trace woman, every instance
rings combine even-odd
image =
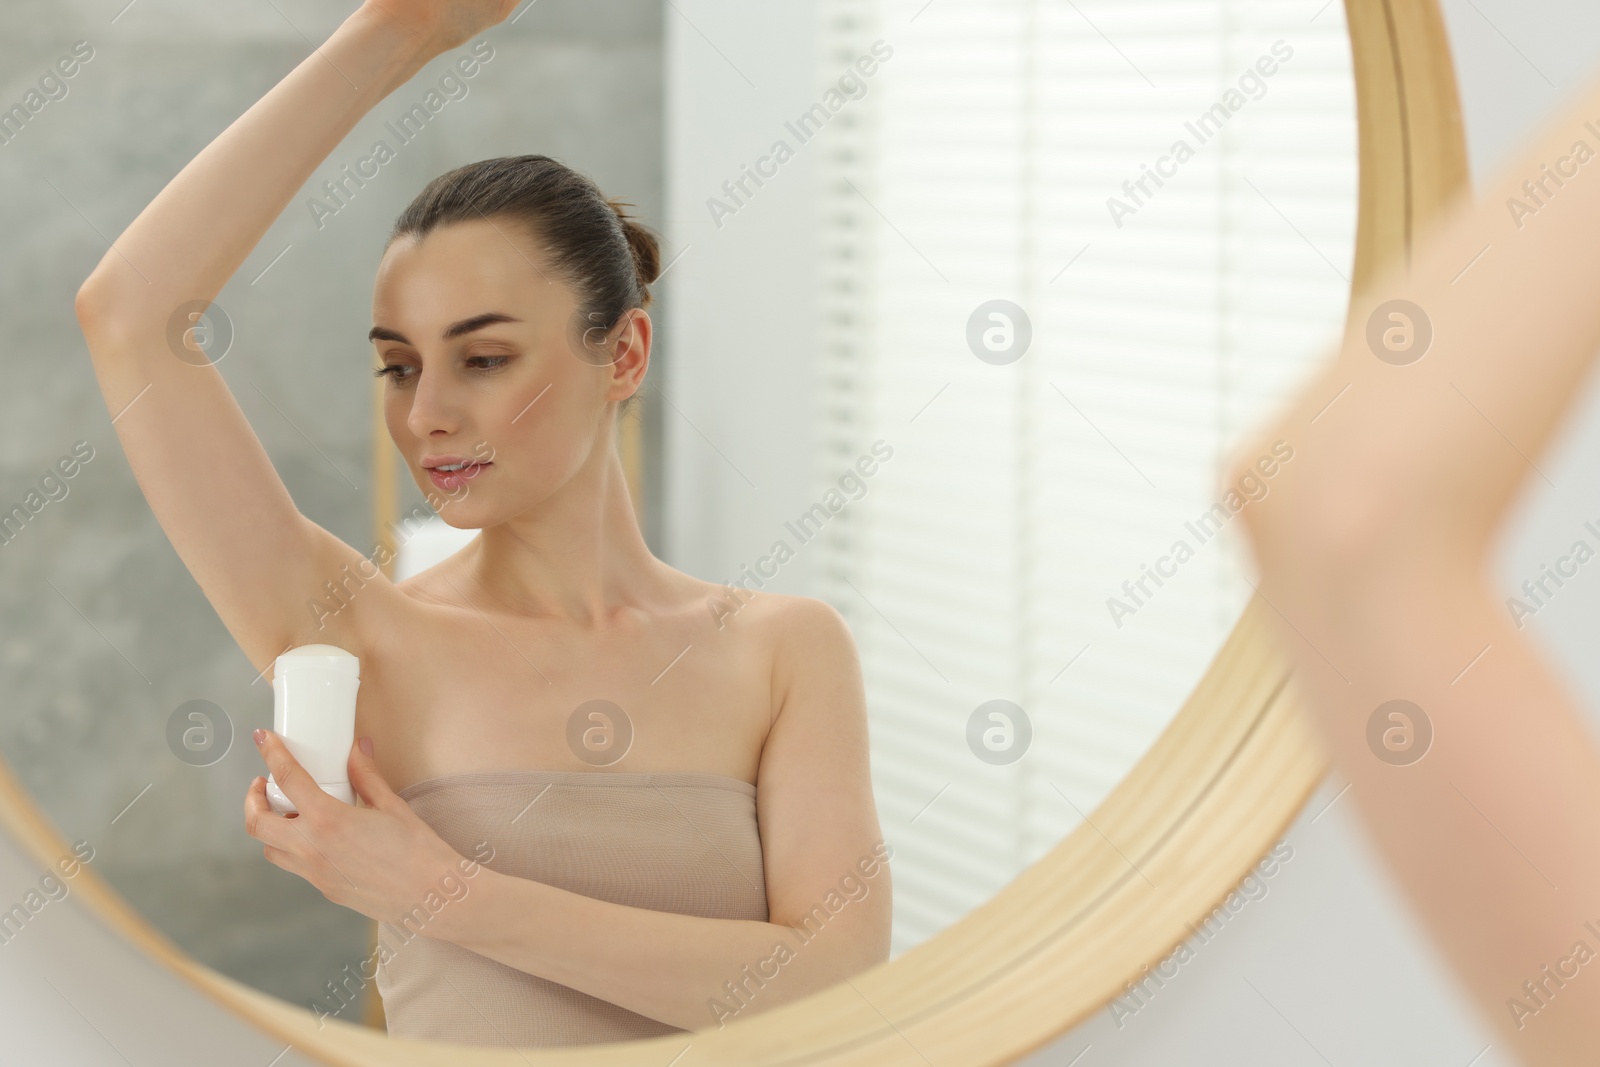
[[[510,14],[510,0],[368,0],[317,50],[186,166],[124,232],[78,293],[77,312],[129,463],[172,544],[252,663],[265,671],[289,647],[327,642],[359,656],[362,676],[350,773],[361,807],[323,795],[275,736],[257,730],[264,760],[300,815],[274,816],[259,777],[246,797],[246,823],[268,859],[381,924],[377,979],[393,1034],[465,1042],[553,1045],[619,1040],[723,1024],[833,984],[887,958],[891,894],[869,775],[863,689],[854,645],[839,614],[808,597],[730,595],[657,561],[640,537],[613,437],[620,405],[640,388],[651,350],[648,285],[659,271],[656,240],[581,176],[540,155],[463,166],[430,184],[400,218],[376,275],[372,326],[388,430],[409,469],[451,525],[483,532],[456,556],[396,586],[352,548],[299,514],[214,366],[167,346],[172,315],[213,299],[308,177],[365,113],[427,63]],[[862,877],[878,892],[853,895]]]
[[[1280,418],[1238,455],[1256,456],[1262,442],[1284,439],[1296,450],[1268,497],[1244,512],[1262,574],[1261,586],[1332,757],[1369,832],[1424,924],[1500,1038],[1524,1063],[1560,1065],[1600,1063],[1600,854],[1600,747],[1571,694],[1522,627],[1522,613],[1499,592],[1491,567],[1497,529],[1523,487],[1548,483],[1539,458],[1589,373],[1600,337],[1600,263],[1594,236],[1600,232],[1600,82],[1593,82],[1570,102],[1476,200],[1460,199],[1413,252],[1355,300],[1352,328],[1337,357]],[[1584,508],[1569,485],[1554,488],[1572,512]]]

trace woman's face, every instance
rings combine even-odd
[[[609,439],[601,431],[607,403],[633,393],[637,377],[575,348],[576,294],[549,267],[543,250],[512,222],[496,218],[442,226],[421,239],[398,237],[384,254],[375,283],[372,330],[378,367],[385,367],[384,409],[387,428],[419,486],[442,518],[457,528],[482,528],[510,518],[540,503],[569,481],[593,451]],[[430,469],[453,458],[480,464],[455,474]]]

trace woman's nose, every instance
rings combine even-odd
[[[447,378],[419,370],[412,394],[412,401],[407,420],[409,428],[420,438],[425,439],[438,432],[453,434],[459,426],[456,404]]]

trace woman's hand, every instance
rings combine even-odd
[[[270,808],[264,776],[253,779],[244,803],[246,832],[264,843],[264,858],[312,883],[329,900],[380,921],[398,924],[402,917],[442,910],[424,906],[426,898],[459,900],[461,878],[479,872],[478,864],[459,855],[386,784],[368,751],[354,744],[348,763],[351,786],[367,807],[353,807],[325,793],[291,754],[280,737],[270,731],[257,730],[257,744],[275,782],[297,807],[298,814],[281,816]],[[432,921],[421,929],[428,936],[443,938],[448,925]]]
[[[480,32],[503,21],[521,0],[364,0],[363,9],[385,20],[419,43],[429,55],[437,55],[461,45]]]

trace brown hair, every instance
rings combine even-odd
[[[549,253],[551,265],[576,292],[580,322],[610,330],[629,308],[647,308],[653,298],[648,288],[661,274],[658,236],[623,210],[634,205],[605,196],[590,178],[543,154],[492,158],[458,167],[431,180],[397,218],[386,245],[402,235],[422,238],[437,227],[467,220],[506,218],[522,223]],[[640,399],[638,391],[628,401]]]

